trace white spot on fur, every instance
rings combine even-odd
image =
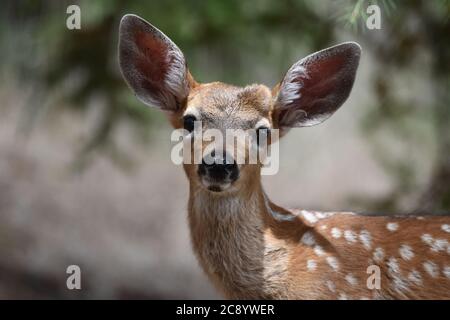
[[[447,248],[448,244],[448,241],[444,239],[435,239],[431,246],[431,250],[435,252],[443,251]]]
[[[361,241],[364,247],[368,250],[372,249],[371,248],[371,237],[370,233],[366,230],[362,230],[360,233],[359,238]]]
[[[307,263],[307,269],[310,271],[314,271],[316,269],[317,265],[317,263],[313,260],[308,260]]]
[[[449,252],[449,248],[450,246],[447,240],[443,239],[435,239],[429,234],[423,234],[421,237],[422,241],[428,245],[431,246],[431,250],[435,252],[444,251],[447,249],[447,252]]]
[[[374,250],[373,257],[374,261],[379,262],[381,262],[383,260],[384,256],[384,250],[380,247],[379,247]]]
[[[450,266],[445,266],[443,269],[443,273],[449,280],[450,278]]]
[[[441,227],[442,230],[448,233],[450,233],[450,225],[448,224],[443,224]]]
[[[425,270],[431,277],[435,278],[438,276],[439,272],[437,265],[433,262],[429,261],[427,261],[423,263],[423,266]]]
[[[332,227],[331,233],[332,237],[338,239],[341,237],[341,233],[342,234],[340,229],[335,227],[333,229]]]
[[[399,223],[390,222],[389,224],[388,222],[386,226],[388,230],[393,232],[397,230],[398,230],[399,225],[397,224]]]
[[[336,291],[336,287],[334,283],[335,282],[333,282],[330,280],[329,279],[326,283],[327,287],[330,291],[334,293]]]
[[[392,286],[398,293],[402,293],[407,290],[408,290],[408,284],[406,280],[401,277],[399,264],[398,263],[397,259],[394,257],[390,257],[388,260],[387,264],[388,268],[388,272],[390,276],[392,279]]]
[[[326,253],[325,252],[321,246],[319,245],[315,245],[314,247],[314,251],[316,255],[321,256],[322,256]]]
[[[408,280],[412,282],[417,285],[422,285],[422,278],[421,273],[414,269],[408,274]]]
[[[393,279],[393,284],[394,288],[397,292],[402,293],[408,290],[408,285],[407,281],[406,281],[400,277],[396,276],[394,276]]]
[[[421,240],[425,243],[429,245],[432,245],[433,241],[433,237],[429,234],[424,234],[421,236]]]
[[[345,276],[345,280],[350,284],[352,285],[356,285],[358,282],[356,278],[350,273]]]
[[[326,259],[327,262],[334,271],[340,270],[339,269],[339,265],[338,261],[335,257],[331,256],[328,256]]]
[[[337,212],[326,212],[327,217],[331,217],[337,214]]]
[[[315,238],[312,232],[308,231],[304,233],[301,239],[301,242],[304,244],[308,246],[313,246],[315,243]]]
[[[400,257],[401,255],[402,259],[407,260],[405,261],[411,260],[414,256],[414,254],[411,247],[407,245],[401,245],[399,249]]]
[[[392,257],[390,257],[387,263],[388,269],[390,273],[399,273],[400,271],[400,269],[396,258]]]
[[[349,230],[345,230],[344,235],[344,236],[348,243],[352,243],[356,242],[356,235],[353,231]]]
[[[315,212],[315,215],[317,219],[323,219],[327,218],[328,215],[326,213],[322,212]]]
[[[321,230],[326,230],[327,229],[327,225],[323,225],[319,228],[321,228]]]
[[[312,224],[315,224],[318,220],[314,213],[310,212],[311,211],[302,210],[300,213],[301,217],[302,217],[308,222]]]

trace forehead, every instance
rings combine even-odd
[[[218,126],[242,128],[253,128],[259,120],[266,118],[270,121],[270,112],[272,101],[271,91],[265,85],[253,85],[245,87],[238,87],[216,82],[209,84],[201,85],[192,91],[188,99],[187,106],[184,114],[192,114],[201,120],[204,124]]]

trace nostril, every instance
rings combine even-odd
[[[198,167],[198,174],[203,175],[207,174],[206,173],[206,166],[204,162],[202,160],[202,162]]]
[[[237,180],[239,176],[239,169],[235,162],[234,164],[229,164],[227,170],[229,173],[229,178],[233,181]]]
[[[230,171],[228,172],[232,172],[232,171],[237,169],[237,165],[233,162],[234,163],[225,163],[224,166],[225,170]]]

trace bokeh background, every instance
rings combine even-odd
[[[221,81],[242,85],[257,82],[275,86],[292,63],[312,52],[345,41],[358,41],[364,50],[354,88],[348,101],[329,121],[317,127],[292,130],[281,144],[280,170],[277,175],[263,178],[266,191],[274,202],[285,206],[324,210],[348,210],[368,212],[436,214],[450,212],[450,0],[374,1],[361,0],[307,1],[290,0],[272,1],[210,0],[120,1],[3,1],[0,15],[0,298],[158,298],[219,298],[200,270],[191,250],[186,215],[188,187],[182,168],[170,162],[170,128],[161,113],[138,102],[120,76],[117,60],[117,37],[120,18],[127,13],[137,13],[165,32],[184,52],[194,77],[200,82]],[[82,272],[82,290],[72,291],[66,289],[66,267],[72,264],[80,265]],[[366,7],[374,3],[381,7],[381,30],[369,30],[365,27]],[[66,9],[72,3],[81,7],[81,30],[68,30]]]

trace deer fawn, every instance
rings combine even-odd
[[[273,204],[264,193],[260,179],[261,164],[238,164],[224,160],[224,154],[212,153],[214,163],[184,164],[190,187],[188,214],[194,251],[203,269],[210,279],[227,298],[242,299],[450,299],[450,216],[416,217],[363,216],[347,212],[321,212],[302,210],[288,210]],[[342,105],[349,95],[355,78],[361,52],[360,46],[352,42],[341,44],[312,54],[294,64],[279,84],[271,90],[263,85],[252,85],[242,88],[218,82],[203,84],[197,83],[189,72],[183,53],[166,35],[136,15],[125,15],[120,23],[119,57],[122,74],[138,98],[146,104],[157,107],[166,112],[173,127],[192,131],[194,121],[201,121],[203,130],[214,128],[222,131],[229,128],[267,130],[278,129],[282,137],[290,128],[315,125],[327,119]],[[379,270],[379,286],[370,284],[370,265]]]

